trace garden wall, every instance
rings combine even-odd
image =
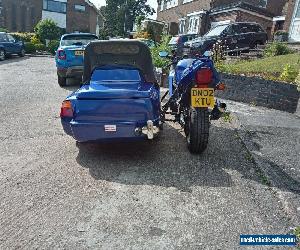
[[[227,87],[226,91],[217,91],[217,97],[235,101],[247,103],[259,106],[263,106],[269,108],[280,110],[292,113],[298,112],[298,115],[300,115],[300,107],[297,109],[300,93],[297,89],[296,85],[281,82],[277,82],[269,80],[265,80],[261,78],[257,77],[250,77],[234,75],[226,74],[222,74],[222,78],[225,83]]]

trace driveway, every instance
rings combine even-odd
[[[21,60],[12,59],[0,64],[0,187],[0,249],[20,248],[25,249],[39,248],[44,249],[55,248],[78,249],[239,249],[239,234],[276,234],[287,233],[291,225],[283,203],[263,181],[262,177],[237,133],[235,123],[214,122],[211,128],[211,134],[208,149],[200,156],[191,155],[187,150],[182,132],[173,124],[167,124],[160,138],[156,141],[131,144],[76,144],[72,138],[64,134],[60,125],[59,112],[61,101],[76,87],[60,88],[57,83],[55,67],[53,58],[34,57]]]

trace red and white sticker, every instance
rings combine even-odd
[[[116,132],[116,125],[104,125],[105,131],[106,132]]]

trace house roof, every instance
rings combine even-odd
[[[104,17],[100,10],[100,9],[97,8],[93,3],[88,0],[85,0],[86,3],[94,9],[97,13],[103,17]]]
[[[221,5],[210,10],[210,14],[213,15],[223,11],[228,11],[233,10],[238,8],[254,12],[258,14],[263,15],[267,17],[272,17],[274,16],[272,13],[261,7],[258,7],[248,3],[241,1],[240,2],[230,3],[232,4]]]

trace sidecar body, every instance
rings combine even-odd
[[[135,140],[147,138],[151,139],[159,133],[160,117],[160,94],[159,87],[156,81],[153,69],[151,54],[147,45],[142,42],[134,40],[112,40],[108,41],[99,41],[91,42],[86,48],[84,54],[84,62],[83,83],[82,87],[68,96],[62,104],[60,117],[62,125],[65,132],[79,142],[110,140]]]

